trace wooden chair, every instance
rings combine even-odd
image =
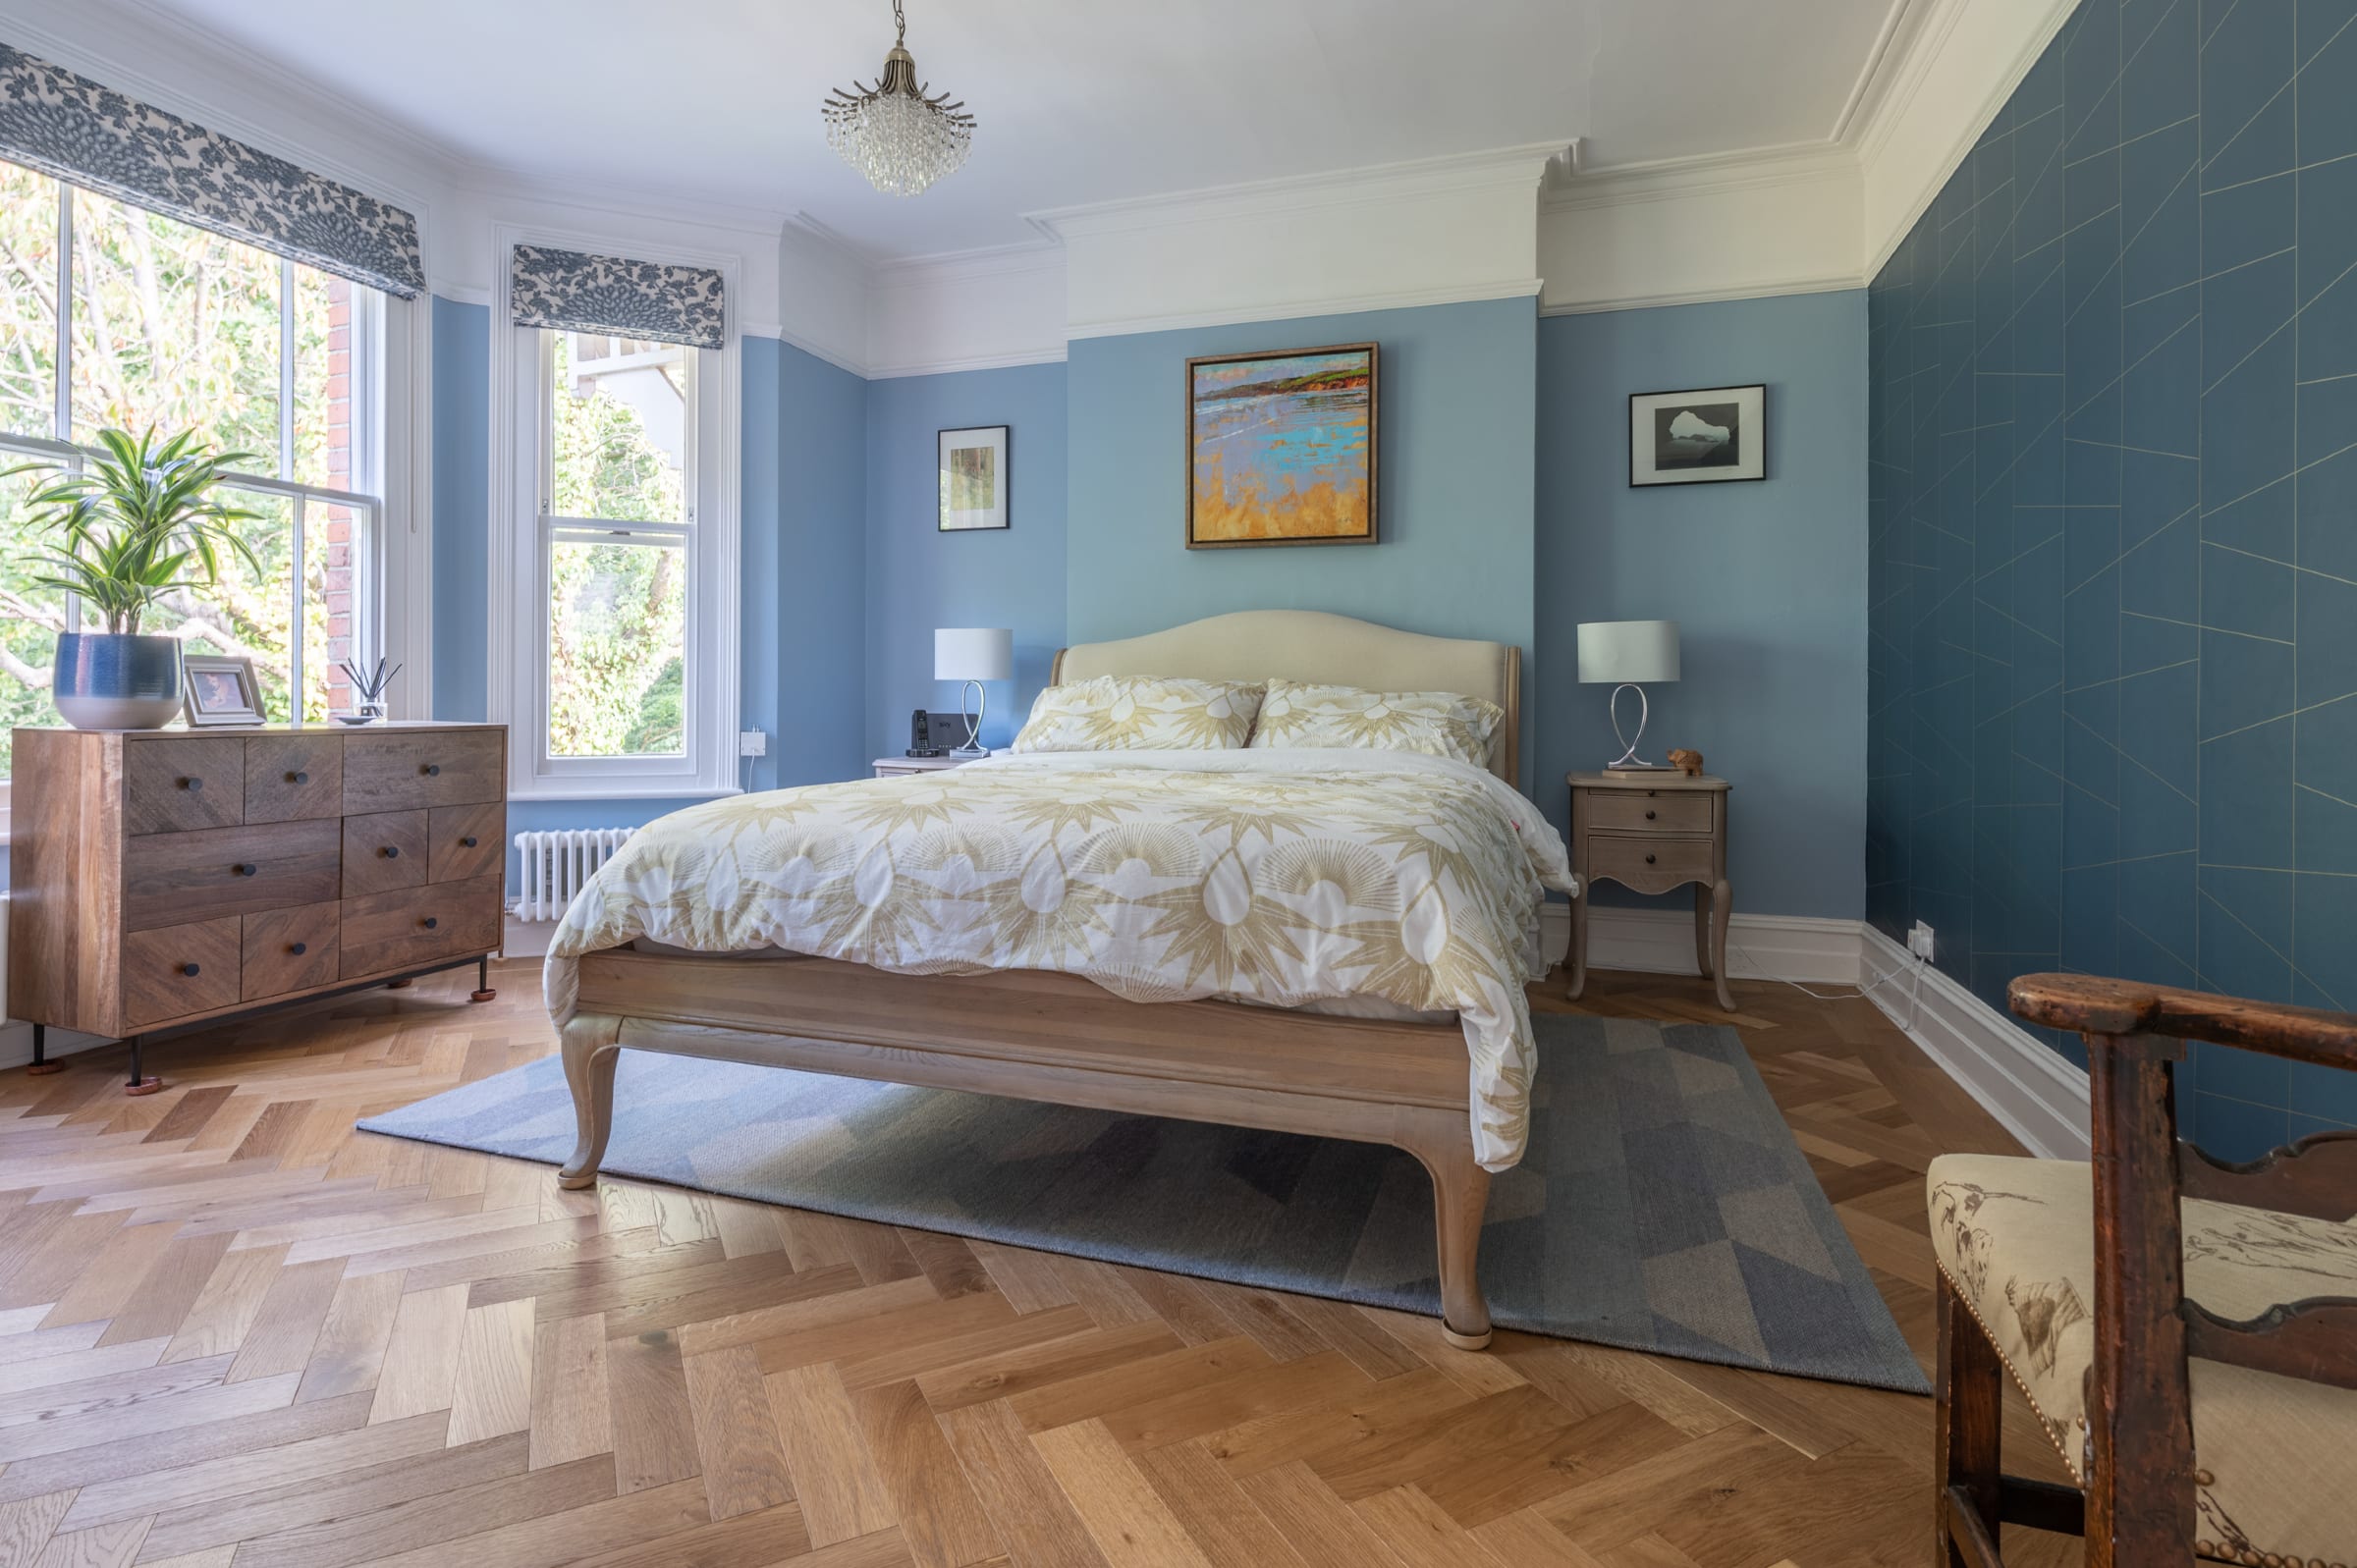
[[[2357,1070],[2357,1017],[2109,980],[2051,974],[2020,977],[2009,988],[2014,1012],[2038,1024],[2080,1032],[2090,1055],[2093,1164],[1975,1156],[1943,1156],[1926,1176],[1939,1280],[1936,1460],[1937,1562],[1947,1568],[2001,1568],[2001,1523],[2084,1535],[2088,1568],[2154,1568],[2201,1559],[2273,1568],[2336,1568],[2357,1563],[2357,1133],[2317,1134],[2249,1165],[2221,1164],[2176,1139],[2171,1071],[2191,1038],[2324,1066]],[[2081,1486],[2030,1482],[2001,1472],[2002,1379],[2010,1371]]]

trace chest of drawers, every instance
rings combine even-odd
[[[1726,942],[1732,894],[1727,876],[1728,783],[1722,779],[1665,771],[1637,778],[1611,773],[1573,773],[1565,776],[1571,798],[1570,859],[1582,890],[1573,904],[1568,996],[1576,1000],[1584,989],[1590,891],[1600,882],[1613,881],[1641,893],[1664,893],[1692,883],[1695,889],[1695,947],[1698,970],[1713,981],[1721,1006],[1732,1011],[1734,1005],[1726,976]]]
[[[14,731],[14,838],[10,860],[8,1015],[108,1037],[132,1036],[322,992],[473,960],[500,946],[504,884],[506,731],[501,726],[404,724],[350,730],[105,732],[25,728]]]

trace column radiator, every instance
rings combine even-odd
[[[516,915],[523,921],[557,920],[588,879],[637,831],[630,827],[577,830],[521,832],[513,837],[521,863]]]

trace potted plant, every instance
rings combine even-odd
[[[6,473],[45,470],[60,475],[28,497],[37,523],[55,532],[61,545],[35,581],[80,597],[87,614],[104,618],[105,630],[59,633],[52,694],[60,716],[78,729],[157,729],[170,722],[183,707],[181,645],[176,636],[139,634],[140,618],[156,600],[180,587],[209,586],[217,581],[224,544],[258,571],[259,564],[235,525],[260,514],[210,497],[225,473],[254,454],[211,452],[189,430],[159,442],[152,427],[137,439],[114,428],[98,432],[99,451],[85,458],[79,473],[56,461],[22,464]]]

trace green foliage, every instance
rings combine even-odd
[[[37,525],[62,537],[62,552],[47,555],[31,579],[36,585],[80,596],[104,621],[109,633],[137,633],[148,606],[178,587],[218,582],[222,548],[227,547],[258,571],[260,564],[236,526],[260,514],[210,496],[226,472],[254,458],[251,453],[211,453],[199,447],[194,431],[185,431],[160,442],[152,426],[136,440],[123,430],[99,431],[99,451],[83,460],[79,471],[59,461],[24,463],[0,475],[46,470],[60,475],[27,497]]]

